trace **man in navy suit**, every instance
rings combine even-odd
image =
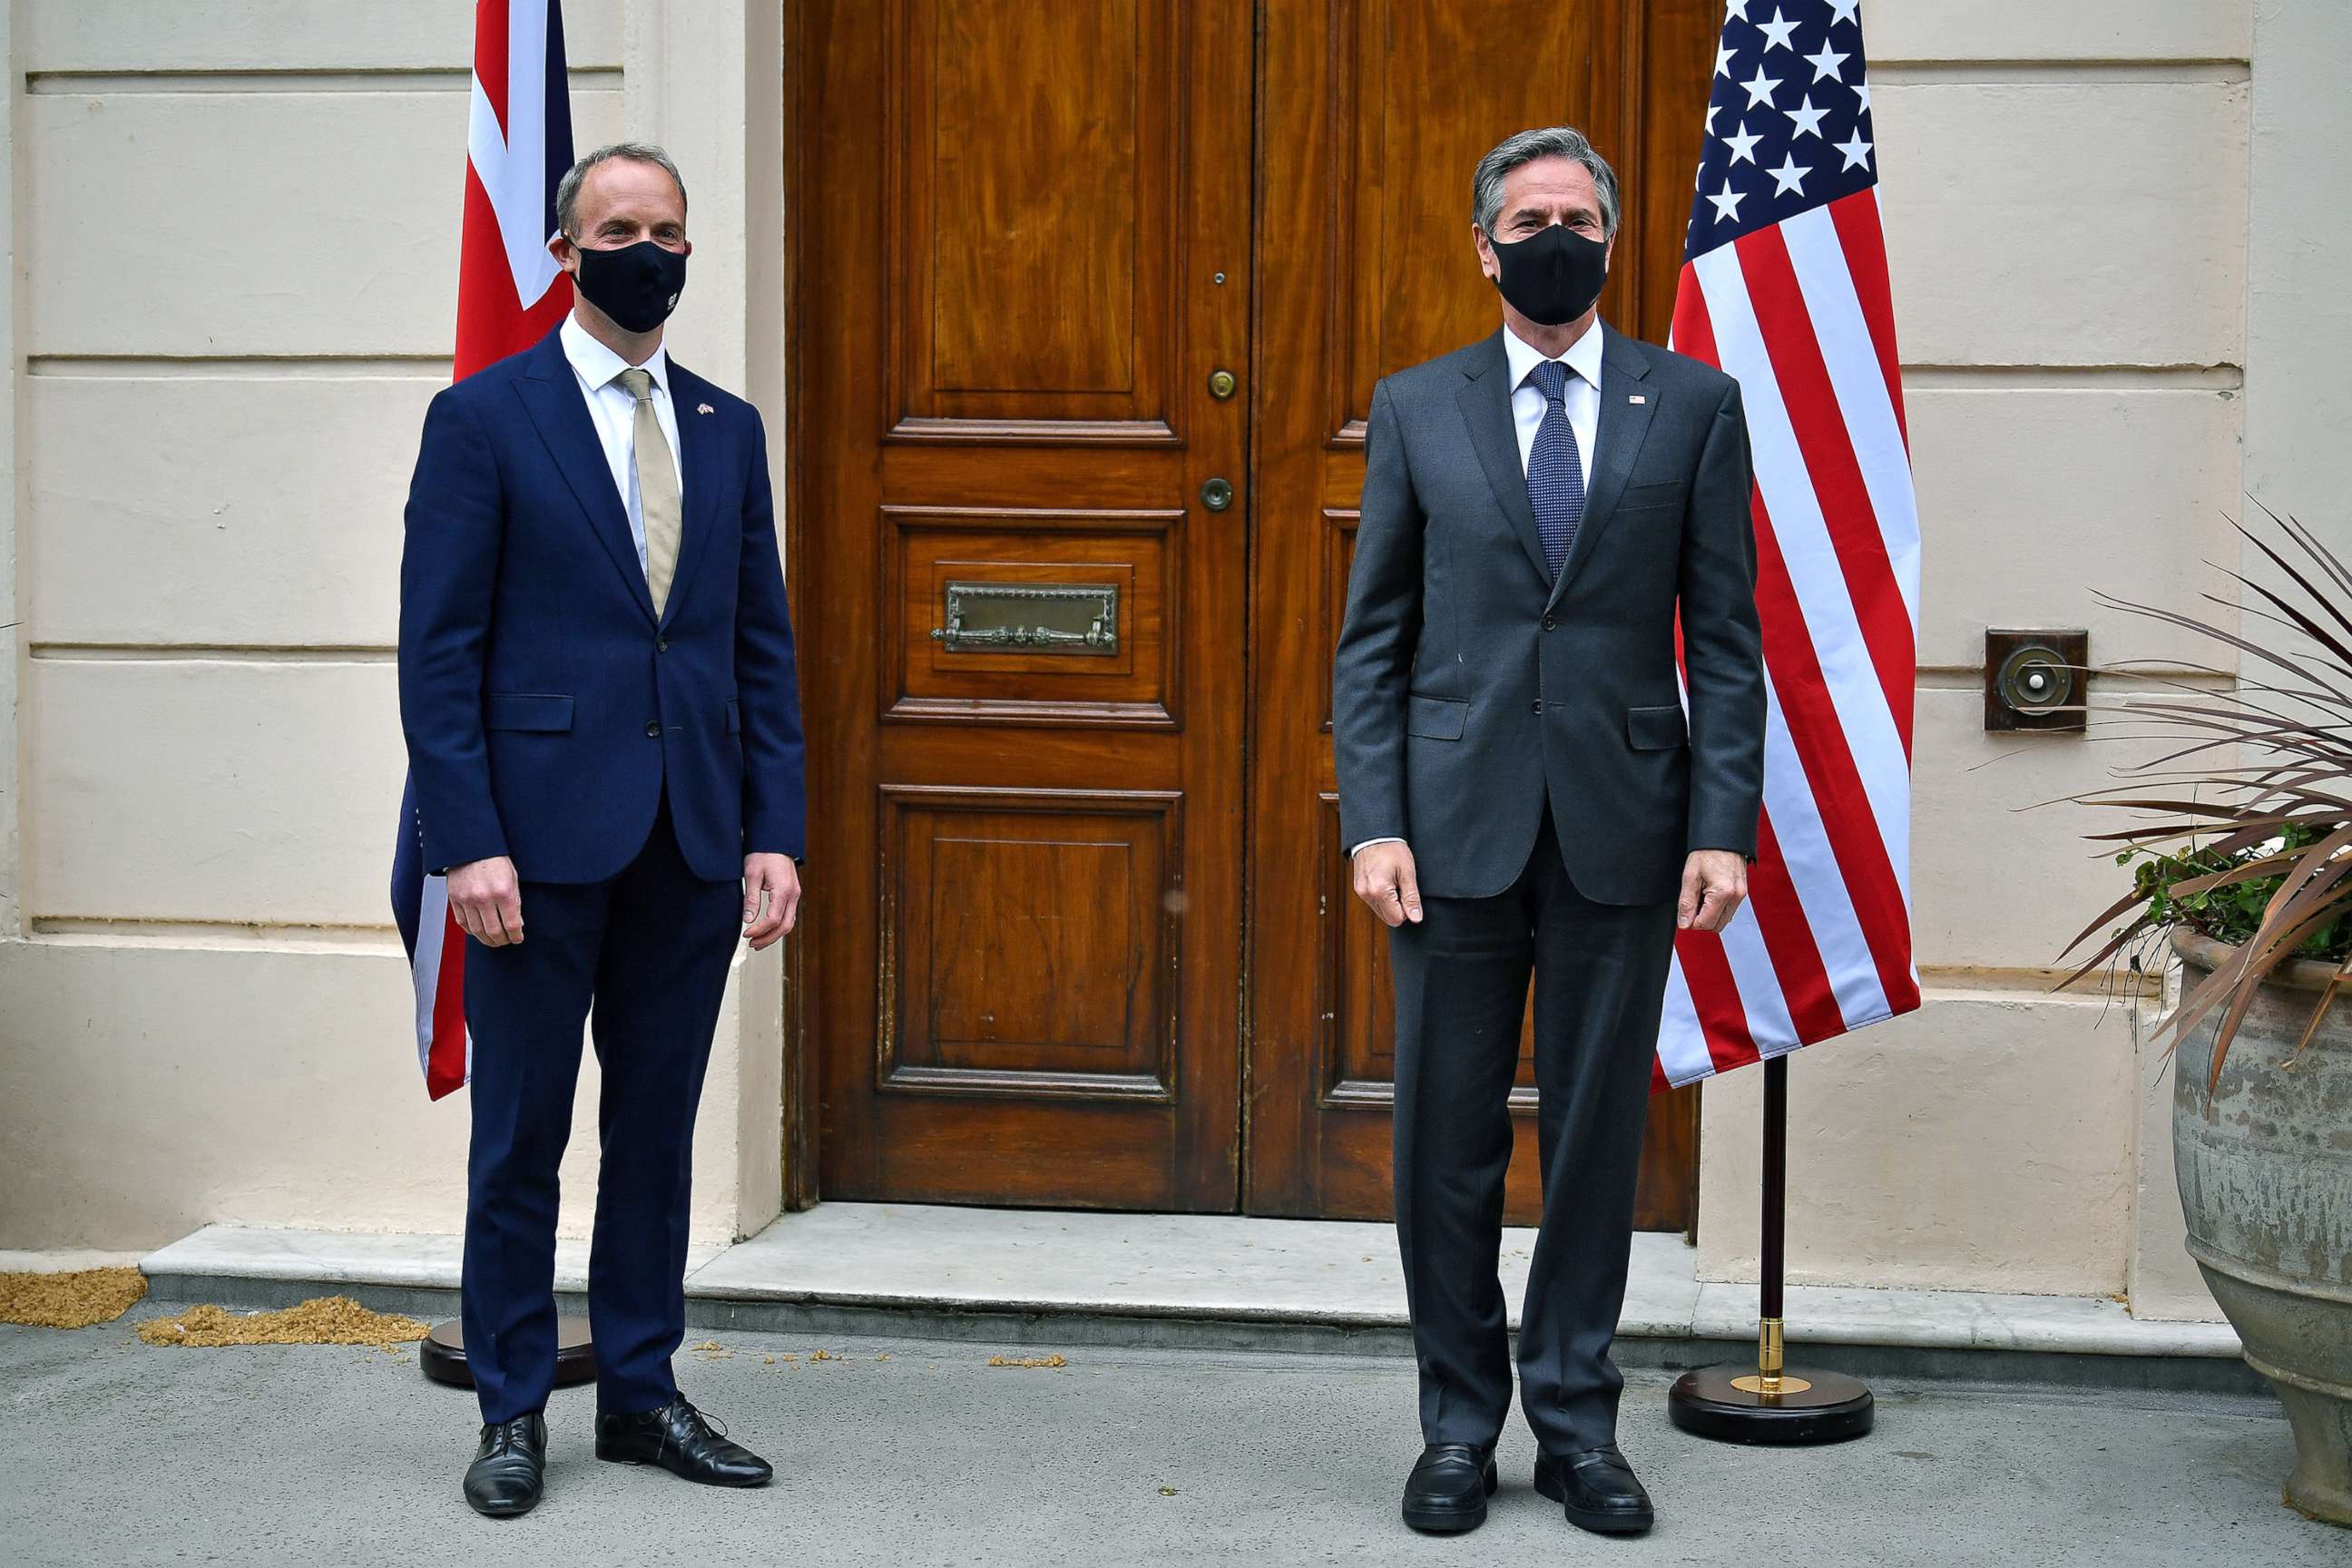
[[[692,1126],[735,940],[763,949],[793,929],[804,840],[802,723],[761,420],[752,406],[667,360],[662,330],[685,284],[687,199],[676,166],[656,147],[625,143],[590,153],[561,182],[552,252],[575,282],[574,312],[540,345],[452,384],[431,403],[406,513],[399,647],[400,699],[428,867],[446,875],[449,906],[467,934],[464,990],[471,1047],[472,1125],[462,1325],[485,1426],[463,1489],[471,1506],[493,1518],[526,1512],[541,1496],[556,1343],[552,1284],[558,1179],[590,1008],[602,1074],[600,1182],[588,1288],[598,1374],[595,1453],[717,1485],[763,1485],[771,1467],[715,1431],[677,1389],[668,1362],[681,1341]]]

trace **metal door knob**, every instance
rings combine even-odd
[[[1221,368],[1213,371],[1208,380],[1208,388],[1213,397],[1220,401],[1229,400],[1237,389],[1237,378],[1228,370]]]
[[[1202,485],[1200,494],[1202,504],[1211,511],[1221,512],[1232,506],[1235,493],[1233,485],[1223,478],[1212,478]]]

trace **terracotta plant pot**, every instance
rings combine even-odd
[[[2189,1252],[2243,1345],[2245,1360],[2276,1389],[2293,1426],[2298,1460],[2284,1489],[2287,1504],[2314,1518],[2352,1526],[2352,995],[2338,995],[2318,1032],[2298,1058],[2293,1053],[2332,970],[2324,963],[2299,962],[2283,965],[2265,981],[2230,1047],[2218,1085],[2209,1094],[2218,1007],[2181,1041],[2174,1068],[2173,1139]],[[2184,994],[2235,952],[2228,946],[2175,927],[2172,942],[2186,966]]]

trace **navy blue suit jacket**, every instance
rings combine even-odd
[[[437,394],[429,407],[405,515],[398,659],[401,710],[430,869],[509,855],[523,880],[585,884],[617,875],[646,842],[667,785],[677,841],[693,873],[710,881],[739,879],[747,852],[804,853],[803,744],[792,635],[778,552],[762,422],[754,407],[673,363],[669,366],[684,479],[680,552],[665,613],[656,617],[621,498],[570,363],[553,332],[534,348],[488,367]]]

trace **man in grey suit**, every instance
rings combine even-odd
[[[1580,132],[1553,127],[1515,134],[1481,160],[1474,179],[1474,247],[1500,296],[1503,330],[1473,346],[1382,379],[1370,405],[1366,474],[1332,708],[1341,809],[1355,890],[1390,928],[1396,998],[1394,1201],[1419,1365],[1423,1453],[1404,1490],[1404,1519],[1424,1531],[1475,1528],[1496,1485],[1493,1449],[1512,1394],[1506,1309],[1496,1274],[1513,1084],[1531,973],[1543,1208],[1519,1332],[1522,1405],[1541,1447],[1534,1482],[1586,1530],[1632,1534],[1651,1525],[1653,1506],[1614,1441],[1621,1376],[1608,1355],[1624,1290],[1641,1138],[1675,930],[1718,930],[1745,897],[1759,816],[1765,700],[1754,583],[1749,453],[1738,384],[1717,371],[1604,328],[1596,310],[1620,217],[1614,173]],[[1678,610],[1688,717],[1676,676]]]

